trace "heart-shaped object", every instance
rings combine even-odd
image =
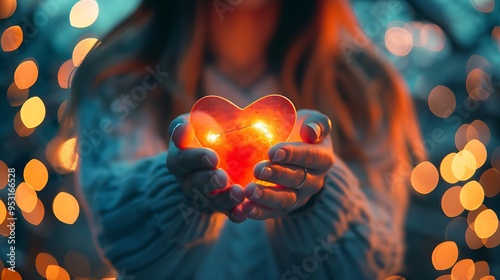
[[[220,157],[219,167],[227,172],[232,183],[244,186],[254,180],[253,169],[257,163],[268,158],[267,154],[270,147],[278,143],[287,141],[290,136],[296,122],[297,116],[295,107],[291,101],[282,95],[270,95],[259,99],[243,109],[224,98],[217,96],[206,96],[197,101],[192,108],[190,115],[190,121],[194,129],[196,139],[202,147],[212,148]]]

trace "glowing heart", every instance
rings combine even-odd
[[[269,95],[258,100],[242,109],[224,98],[216,96],[206,96],[195,103],[190,114],[190,121],[194,128],[196,139],[202,147],[210,148],[217,152],[220,158],[219,167],[227,172],[232,183],[244,186],[254,180],[253,169],[256,163],[268,159],[267,154],[270,147],[278,143],[287,141],[294,127],[296,120],[296,111],[292,101],[280,95]]]

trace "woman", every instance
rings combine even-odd
[[[406,204],[406,171],[399,168],[413,162],[409,151],[421,151],[420,137],[409,98],[394,70],[375,58],[373,49],[361,34],[347,1],[320,0],[316,1],[175,1],[143,0],[137,10],[113,31],[88,55],[75,77],[70,108],[77,123],[80,153],[80,183],[96,228],[98,242],[105,256],[118,271],[143,279],[379,279],[396,272],[400,267],[403,250],[402,222]],[[269,149],[269,160],[255,165],[255,177],[280,187],[266,187],[252,182],[247,186],[231,185],[224,170],[217,168],[219,157],[211,150],[192,146],[191,127],[185,114],[198,98],[208,94],[217,94],[227,97],[241,107],[261,97],[277,91],[291,99],[300,111],[297,132],[290,143],[281,143]]]

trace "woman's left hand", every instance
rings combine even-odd
[[[283,216],[303,206],[310,200],[312,196],[319,192],[323,186],[325,175],[334,163],[333,147],[330,135],[331,123],[328,117],[316,111],[306,110],[299,110],[298,115],[298,124],[292,133],[291,142],[281,143],[271,147],[268,154],[270,161],[264,161],[257,164],[254,169],[256,179],[272,183],[272,186],[253,183],[247,185],[244,192],[247,199],[243,205],[243,211],[246,216],[251,219],[261,220]]]

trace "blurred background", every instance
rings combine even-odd
[[[387,279],[467,279],[488,280],[500,278],[500,230],[498,226],[500,209],[500,78],[500,2],[493,0],[351,0],[355,12],[364,31],[404,76],[417,107],[429,160],[412,169],[400,170],[400,176],[411,175],[411,201],[406,222],[407,250],[404,271]],[[70,93],[72,75],[93,45],[118,22],[134,9],[139,0],[120,1],[70,0],[0,0],[0,32],[1,36],[0,69],[0,258],[1,279],[116,279],[116,273],[101,259],[91,236],[83,205],[79,200],[79,191],[75,189],[73,172],[77,167],[78,155],[74,153],[75,139],[63,140],[56,137],[60,119]],[[15,272],[8,271],[11,240],[15,238]],[[15,172],[15,193],[7,184]],[[17,203],[16,209],[12,214],[8,206],[13,199]],[[8,226],[15,220],[15,237]],[[122,271],[123,279],[135,279]]]

